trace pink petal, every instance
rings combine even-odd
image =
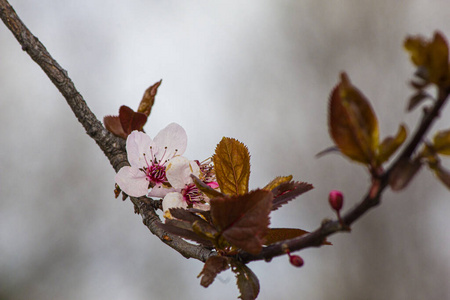
[[[170,160],[169,164],[167,165],[166,172],[166,177],[169,182],[175,189],[180,190],[189,184],[193,182],[192,178],[190,177],[191,173],[198,177],[200,174],[200,170],[198,165],[195,161],[190,161],[186,158],[181,156],[177,156]]]
[[[159,132],[154,139],[154,143],[157,145],[158,149],[157,157],[158,161],[164,161],[170,159],[175,155],[181,155],[185,152],[187,145],[187,136],[185,130],[181,126],[176,123],[171,123]]]
[[[171,192],[175,192],[175,189],[173,188],[168,188],[161,184],[162,183],[158,183],[148,192],[147,196],[150,197],[162,198]]]
[[[144,157],[144,153],[149,163],[152,159],[152,155],[150,150],[150,146],[151,147],[155,148],[155,144],[149,136],[142,132],[134,130],[128,137],[126,143],[126,148],[128,160],[132,167],[141,168],[148,165],[147,164]]]
[[[187,204],[184,200],[182,195],[180,193],[176,192],[170,192],[172,193],[168,193],[164,198],[162,203],[163,211],[165,212],[169,210],[171,208],[178,207],[187,208]]]
[[[137,168],[126,166],[121,168],[115,177],[115,180],[121,189],[123,191],[130,196],[135,197],[139,197],[147,194],[148,190],[148,182],[144,173]]]

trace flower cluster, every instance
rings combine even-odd
[[[208,161],[201,163],[195,160],[189,160],[183,156],[187,145],[187,136],[185,131],[179,124],[172,123],[163,129],[152,139],[145,133],[138,131],[133,131],[126,140],[126,147],[128,159],[130,166],[126,166],[120,169],[115,178],[116,182],[123,192],[133,197],[139,197],[143,196],[159,198],[163,198],[163,208],[166,217],[170,216],[169,209],[174,207],[191,208],[191,207],[203,210],[209,210],[209,198],[201,192],[193,182],[191,175],[195,176],[211,187],[217,189],[218,185],[215,181],[215,175],[211,163]]]

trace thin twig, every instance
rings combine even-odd
[[[52,57],[45,47],[30,31],[22,22],[10,4],[5,0],[0,0],[0,17],[16,38],[21,46],[42,69],[65,98],[68,104],[79,121],[85,129],[88,135],[95,140],[98,145],[106,155],[116,172],[123,166],[128,165],[124,140],[115,136],[104,128],[102,124],[88,106],[70,78],[65,70]],[[187,258],[192,257],[204,262],[208,256],[213,254],[209,249],[202,249],[187,242],[178,237],[165,233],[157,226],[157,222],[161,222],[159,218],[152,207],[147,204],[150,199],[146,200],[139,198],[133,198],[132,201],[139,210],[145,224],[149,229],[153,233],[170,246]]]
[[[127,164],[124,140],[116,137],[107,131],[89,108],[81,95],[76,88],[64,69],[53,59],[44,46],[28,29],[19,18],[9,3],[5,0],[0,0],[0,17],[16,38],[22,47],[43,70],[62,94],[89,136],[94,139],[105,154],[116,171]],[[449,91],[440,89],[437,101],[430,111],[424,115],[417,130],[408,144],[397,158],[385,172],[378,178],[374,179],[365,197],[355,206],[342,216],[343,225],[337,220],[324,222],[318,229],[306,235],[274,244],[264,248],[258,256],[243,252],[236,257],[244,263],[262,259],[269,260],[275,256],[284,255],[286,247],[291,251],[295,251],[310,247],[319,247],[327,237],[341,231],[347,231],[349,226],[372,208],[380,204],[381,196],[388,184],[391,172],[402,160],[410,158],[437,116],[448,97]],[[205,248],[191,244],[178,237],[166,233],[156,225],[160,220],[151,204],[152,199],[132,198],[131,199],[143,219],[144,224],[157,236],[164,242],[187,258],[194,258],[203,261],[216,253]]]

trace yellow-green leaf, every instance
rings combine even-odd
[[[427,41],[421,36],[410,36],[405,40],[404,45],[405,50],[409,52],[411,60],[415,66],[424,66],[427,60]]]
[[[380,165],[389,159],[403,143],[406,139],[407,135],[407,131],[405,126],[403,125],[404,124],[400,125],[399,129],[395,137],[389,137],[385,138],[381,144],[379,146],[378,157],[378,161],[379,165]]]
[[[378,121],[370,104],[361,92],[355,87],[351,83],[347,75],[342,73],[340,82],[333,90],[330,98],[329,113],[329,127],[331,136],[341,152],[352,160],[369,165],[374,165],[379,141]]]
[[[290,182],[292,180],[293,176],[291,175],[287,176],[278,176],[275,178],[262,189],[266,190],[271,191],[275,188],[279,186],[284,183]]]
[[[151,86],[146,90],[140,103],[137,111],[143,113],[148,117],[150,115],[152,107],[154,103],[157,92],[158,87],[161,85],[162,81],[161,79],[160,81]]]
[[[222,193],[230,195],[241,195],[248,192],[248,188],[250,172],[250,155],[246,146],[242,143],[235,139],[224,137],[217,146],[213,157],[213,161],[216,174],[216,178]]]
[[[429,49],[429,59],[430,57],[429,65],[430,81],[434,83],[438,84],[448,79],[449,66],[448,64],[449,56],[448,52],[449,52],[448,46],[446,41],[442,34],[438,32],[435,32],[433,40],[430,44]]]
[[[433,141],[433,149],[438,153],[444,155],[450,155],[450,130],[446,130],[444,131],[440,131],[434,136]]]
[[[447,42],[444,37],[440,32],[435,32],[432,40],[427,40],[420,36],[409,37],[405,40],[404,47],[409,52],[412,61],[420,70],[419,75],[427,82],[431,82],[436,84],[440,84],[444,82],[448,83],[449,77],[449,61],[448,63],[449,55],[449,51]]]

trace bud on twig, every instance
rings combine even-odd
[[[329,202],[331,207],[338,213],[342,209],[343,205],[343,195],[341,191],[337,190],[331,190],[329,194]]]
[[[338,190],[331,190],[329,194],[329,203],[333,210],[335,210],[338,218],[338,220],[343,229],[347,230],[351,230],[350,229],[347,225],[345,225],[341,217],[340,212],[343,206],[343,202],[344,198],[342,192]]]
[[[292,265],[296,267],[301,267],[304,265],[304,261],[300,256],[296,255],[291,255],[290,251],[287,245],[288,244],[283,244],[282,246],[285,252],[289,257],[289,260]]]

